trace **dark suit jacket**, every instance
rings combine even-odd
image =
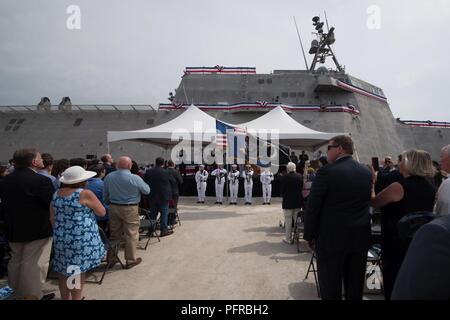
[[[294,172],[292,172],[280,178],[280,191],[282,198],[282,209],[297,209],[302,208],[303,204],[302,192],[303,186],[303,180],[301,176]]]
[[[172,191],[172,195],[175,199],[175,197],[179,197],[180,193],[180,188],[183,183],[183,179],[179,171],[173,168],[169,168],[167,169],[170,175],[170,180]]]
[[[165,169],[161,167],[156,167],[146,171],[143,180],[150,186],[150,190],[149,199],[150,203],[159,203],[169,201],[172,197],[172,190],[170,182],[170,176],[169,172]]]
[[[17,169],[12,173],[4,178],[0,185],[0,197],[2,200],[6,226],[6,235],[9,242],[26,242],[48,238],[52,235],[52,228],[50,222],[49,207],[54,190],[51,180],[47,177],[41,175],[27,168]]]
[[[307,208],[305,214],[305,222],[304,239],[308,241],[315,239],[317,251],[324,255],[346,251],[362,251],[368,249],[370,238],[370,215],[369,211],[371,195],[372,181],[371,173],[367,167],[357,162],[349,156],[340,159],[318,170],[307,203]]]
[[[392,294],[392,300],[423,300],[427,299],[436,300],[450,300],[450,216],[444,216],[433,221],[420,228],[415,235],[399,272]]]

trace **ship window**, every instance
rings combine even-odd
[[[17,122],[17,124],[23,124],[25,120],[26,119],[19,119]]]
[[[17,119],[11,119],[9,122],[9,124],[15,124],[17,121]]]
[[[8,125],[8,126],[5,127],[5,131],[7,131],[11,130],[12,127]]]
[[[15,131],[17,131],[20,127],[20,125],[15,125],[17,126],[14,126],[12,130]]]
[[[289,95],[290,98],[295,98],[297,96],[296,92],[290,92]]]
[[[154,123],[154,119],[148,119],[146,122],[147,125],[153,125]]]
[[[259,79],[258,82],[260,84],[264,84],[264,79]]]
[[[73,126],[76,127],[80,126],[83,120],[82,118],[77,118],[74,123]]]
[[[266,82],[268,84],[272,84],[272,79],[267,79]]]
[[[283,92],[282,95],[283,98],[287,98],[289,95],[289,93],[287,92]]]
[[[305,95],[305,93],[303,92],[297,92],[297,97],[304,97]]]

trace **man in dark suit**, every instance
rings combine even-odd
[[[296,221],[298,213],[301,209],[303,205],[302,191],[303,185],[303,180],[301,176],[296,172],[296,164],[292,162],[287,165],[287,174],[280,179],[280,191],[282,198],[282,208],[284,213],[285,219],[285,229],[286,235],[283,241],[286,243],[292,243],[291,235],[292,231],[292,220]]]
[[[168,167],[167,169],[169,173],[172,193],[172,205],[175,210],[177,210],[177,207],[180,194],[180,190],[181,186],[183,183],[183,179],[180,173],[176,168],[175,170],[175,165],[173,161],[169,159],[168,163]],[[169,214],[169,225],[173,225],[176,224],[176,216],[171,214]]]
[[[158,157],[155,162],[155,167],[152,169],[147,171],[144,176],[144,180],[150,187],[151,191],[149,195],[150,211],[150,219],[156,220],[159,211],[161,215],[161,223],[160,230],[161,230],[160,237],[168,236],[174,232],[168,229],[168,219],[169,201],[172,197],[172,191],[169,172],[163,168],[164,164],[164,158]]]
[[[450,300],[450,214],[441,218],[436,219],[420,228],[415,235],[397,277],[391,298],[395,300]]]
[[[344,283],[345,299],[362,300],[366,268],[367,254],[370,242],[370,215],[369,211],[372,185],[372,178],[371,173],[367,167],[355,161],[352,157],[354,151],[352,138],[345,136],[338,136],[329,141],[327,157],[330,164],[318,171],[309,196],[305,216],[305,222],[304,239],[308,241],[310,246],[317,253],[318,272],[319,282],[322,299],[331,300],[342,300],[342,283]]]
[[[40,153],[34,149],[24,149],[14,152],[14,159],[15,169],[13,173],[4,178],[0,185],[0,196],[3,206],[6,229],[6,236],[12,251],[12,255],[8,269],[9,283],[15,293],[16,297],[33,296],[39,299],[43,297],[42,288],[45,282],[48,269],[52,242],[52,227],[50,223],[50,217],[49,208],[53,193],[52,181],[36,172],[44,168],[43,161]]]

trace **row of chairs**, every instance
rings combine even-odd
[[[89,281],[94,283],[101,284],[103,281],[107,272],[118,262],[123,270],[125,267],[119,256],[119,251],[124,242],[120,241],[112,241],[108,239],[103,229],[99,228],[101,238],[105,246],[105,249],[108,253],[104,262],[103,270],[99,280]],[[159,242],[161,241],[157,231],[160,225],[160,219],[155,220],[150,218],[150,214],[149,210],[141,208],[139,209],[140,219],[139,238],[139,242],[146,238],[145,243],[139,245],[139,249],[143,250],[147,250],[148,247],[152,238],[156,238]],[[181,226],[181,221],[178,212],[176,208],[169,208],[169,216],[173,216],[176,222]]]
[[[291,242],[297,244],[297,253],[307,253],[311,252],[311,257],[306,274],[304,280],[307,280],[310,274],[313,274],[317,292],[318,297],[320,298],[320,286],[318,280],[317,257],[316,252],[308,250],[301,250],[300,244],[303,237],[304,227],[304,213],[303,208],[298,214],[296,219],[293,223],[293,229]],[[369,250],[367,259],[368,269],[371,273],[366,276],[372,276],[376,272],[375,276],[379,276],[378,270],[382,271],[381,270],[381,261],[382,255],[381,248],[379,244],[374,244]],[[378,279],[381,285],[381,293],[383,292],[382,283],[382,279]]]
[[[109,271],[117,264],[119,264],[121,269],[126,269],[125,265],[119,256],[120,249],[125,243],[121,240],[110,240],[105,232],[106,231],[99,227],[100,237],[105,247],[105,251],[108,253],[100,266],[94,270],[87,274],[86,281],[88,283],[102,284],[108,271]],[[147,250],[152,238],[156,238],[160,243],[160,238],[157,232],[160,224],[160,219],[155,220],[150,218],[150,211],[140,207],[139,213],[140,217],[139,240],[139,249],[143,250]],[[176,208],[169,208],[169,215],[174,217],[175,222],[181,226],[181,221]],[[55,279],[55,277],[49,274],[49,279]]]

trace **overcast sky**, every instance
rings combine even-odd
[[[47,96],[57,105],[63,96],[70,96],[74,104],[155,104],[167,101],[168,92],[177,87],[185,66],[255,66],[258,73],[269,73],[275,69],[304,69],[292,15],[296,16],[304,43],[308,50],[312,35],[311,18],[326,11],[331,25],[335,26],[337,41],[334,47],[341,64],[345,65],[347,72],[384,89],[395,117],[423,120],[450,121],[449,85],[450,81],[448,30],[450,18],[450,1],[444,0],[414,1],[410,0],[381,0],[377,1],[345,0],[330,0],[314,1],[286,0],[273,1],[263,0],[131,0],[127,1],[115,0],[0,0],[0,105],[36,104],[42,96]],[[66,13],[68,5],[78,5],[81,10],[81,30],[69,30],[65,24],[70,15]],[[366,10],[373,4],[381,9],[381,29],[368,29],[367,22],[370,17]]]

